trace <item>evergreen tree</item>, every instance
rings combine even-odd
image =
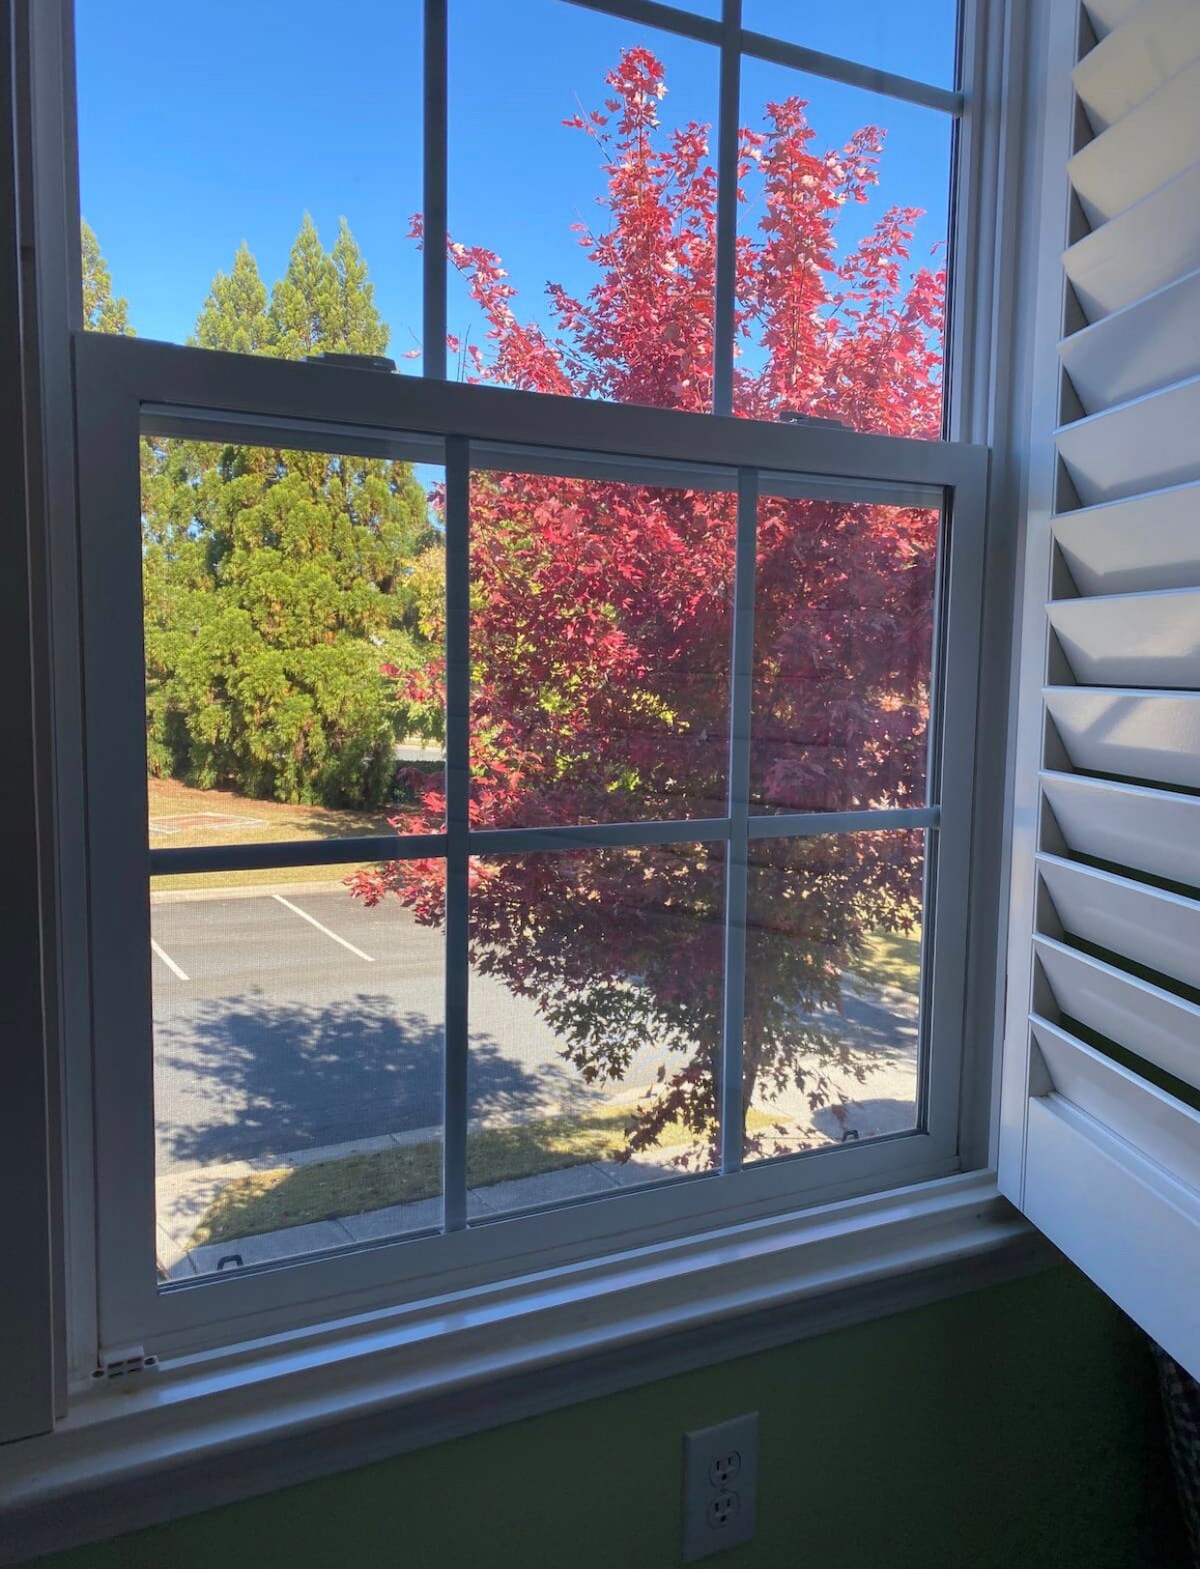
[[[217,273],[199,317],[191,342],[198,347],[244,353],[269,353],[272,336],[267,316],[267,294],[255,260],[244,240],[236,253],[231,274]]]
[[[331,252],[324,251],[311,217],[306,213],[289,257],[287,271],[272,291],[269,318],[274,353],[283,358],[295,359],[323,351],[382,355],[386,349],[389,333],[375,306],[373,285],[368,281],[366,264],[345,220],[341,220],[339,236]]]
[[[254,796],[330,805],[376,805],[387,797],[397,734],[415,724],[394,694],[396,673],[424,662],[429,654],[419,631],[417,597],[406,581],[417,558],[433,541],[423,492],[407,464],[264,448],[171,440],[154,443],[146,464],[144,513],[149,766],[204,788],[226,784]],[[218,274],[198,319],[194,344],[292,358],[324,350],[381,353],[388,340],[357,245],[344,222],[333,252],[326,253],[307,215],[269,303],[252,254],[242,245],[229,275]]]
[[[110,271],[101,251],[97,236],[86,220],[81,220],[81,248],[84,327],[89,330],[135,336],[128,319],[128,301],[123,297],[114,296]]]

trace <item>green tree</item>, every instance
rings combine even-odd
[[[268,318],[273,353],[284,359],[296,359],[321,351],[382,355],[386,351],[389,333],[375,306],[373,285],[368,281],[366,264],[345,220],[341,220],[338,239],[330,252],[324,251],[311,217],[306,213],[290,254],[286,275],[273,288]]]
[[[267,294],[255,260],[244,240],[236,253],[230,274],[217,273],[199,317],[191,342],[198,347],[245,353],[268,353],[273,339],[266,312]]]
[[[97,236],[86,220],[81,220],[81,248],[84,327],[89,330],[135,336],[128,318],[128,302],[124,297],[114,296],[110,271],[101,251]]]
[[[205,788],[227,785],[254,796],[328,805],[375,805],[387,798],[397,734],[421,726],[395,691],[397,674],[427,661],[417,587],[408,582],[418,558],[434,544],[424,493],[408,464],[267,448],[172,440],[151,443],[143,454],[148,753],[151,768]],[[191,340],[199,346],[293,358],[318,351],[382,353],[389,333],[375,306],[365,263],[345,222],[332,252],[326,252],[307,215],[292,248],[287,271],[268,296],[251,252],[241,245],[229,274],[217,274]]]

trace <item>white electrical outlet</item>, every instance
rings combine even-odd
[[[752,1413],[684,1434],[683,1533],[683,1559],[689,1563],[749,1540],[754,1535],[758,1449],[758,1413]]]

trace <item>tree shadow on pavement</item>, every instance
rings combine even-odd
[[[363,994],[318,1005],[279,1002],[255,989],[239,996],[204,1000],[186,1017],[158,1021],[155,1040],[156,1112],[160,1171],[274,1157],[282,1154],[434,1126],[442,1121],[443,1030],[428,1014],[398,1010],[393,997]],[[578,1080],[563,1066],[513,1062],[489,1036],[471,1034],[471,1115],[529,1116],[579,1096]]]

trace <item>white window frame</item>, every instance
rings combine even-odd
[[[1025,68],[1026,4],[965,0],[962,115],[955,175],[955,255],[993,260],[993,267],[955,269],[946,360],[951,442],[920,442],[550,399],[506,391],[82,336],[79,328],[69,0],[25,4],[33,94],[30,155],[41,311],[38,346],[47,477],[44,511],[53,559],[54,689],[59,767],[54,796],[66,1133],[62,1140],[65,1198],[54,1234],[64,1310],[56,1316],[55,1433],[0,1451],[0,1502],[23,1510],[31,1543],[66,1539],[52,1519],[55,1501],[82,1489],[108,1489],[115,1520],[149,1469],[226,1458],[299,1432],[315,1434],[305,1463],[258,1473],[255,1486],[334,1468],[579,1396],[585,1352],[621,1351],[624,1368],[597,1373],[596,1392],[996,1278],[1044,1256],[996,1195],[993,1173],[996,944],[1003,796],[1011,520],[1004,509],[1019,480],[1015,463],[987,468],[986,446],[1011,454],[1021,401],[1009,393],[1020,126],[999,110],[1019,104]],[[111,935],[86,900],[84,844],[89,811],[95,835],[122,803],[83,798],[75,517],[99,503],[74,494],[72,467],[52,460],[70,445],[73,376],[83,399],[103,395],[107,449],[88,460],[112,478],[108,515],[136,516],[138,411],[149,405],[207,411],[223,426],[249,409],[289,425],[327,425],[327,388],[336,388],[338,433],[423,432],[460,445],[477,439],[622,456],[694,464],[696,420],[704,421],[704,461],[727,467],[939,488],[954,508],[952,581],[965,586],[949,615],[971,618],[988,654],[982,674],[968,662],[949,671],[946,713],[979,709],[986,744],[949,761],[960,822],[940,825],[956,841],[955,892],[939,891],[939,909],[957,911],[959,955],[947,980],[964,1080],[952,1078],[936,1131],[807,1157],[471,1230],[293,1263],[164,1294],[107,1285],[96,1268],[96,1236],[113,1227],[141,1269],[153,1251],[143,1202],[154,1195],[142,1140],[124,1173],[109,1162],[93,1187],[91,1028],[92,985],[81,957]],[[91,1378],[98,1347],[142,1326],[151,1311],[159,1368],[114,1403],[108,1381]],[[466,1390],[481,1391],[469,1410],[373,1438],[366,1416]],[[686,18],[692,37],[719,32],[723,64],[720,139],[727,146],[738,119],[728,25]],[[882,74],[781,44],[784,62],[879,88]],[[238,1493],[233,1457],[222,1482],[175,1489],[158,1516]],[[567,1384],[500,1396],[501,1380],[550,1366],[578,1371]],[[604,0],[597,8],[649,22],[684,14],[638,0]],[[129,1113],[111,1093],[96,1110],[106,1148]],[[445,304],[426,292],[426,344],[443,341]],[[717,322],[732,319],[732,270],[718,265]],[[405,1303],[394,1262],[404,1252],[423,1288]],[[427,152],[446,128],[436,93],[427,108]],[[353,1418],[362,1443],[337,1440],[337,1424]],[[140,600],[109,614],[140,627]],[[215,1322],[237,1344],[207,1352]],[[209,1314],[171,1305],[207,1298],[222,1305]],[[430,222],[437,212],[436,168],[427,187]],[[123,872],[145,891],[145,861]],[[895,1151],[928,1141],[913,1165]],[[132,1104],[144,1107],[148,1060]],[[100,440],[100,423],[83,428],[84,444]],[[426,50],[445,53],[435,25]],[[142,1501],[125,1523],[149,1519]],[[762,1315],[787,1312],[769,1331]],[[798,1184],[797,1172],[832,1172]]]
[[[310,1316],[319,1299],[370,1307],[523,1267],[539,1268],[624,1242],[651,1242],[720,1220],[748,1219],[779,1203],[807,1204],[954,1174],[959,1162],[959,1098],[986,454],[979,448],[626,407],[170,346],[82,332],[74,338],[78,441],[92,906],[92,1000],[95,1041],[99,1336],[102,1350],[140,1342],[154,1356],[203,1349],[214,1333],[234,1340]],[[783,476],[819,493],[827,480],[867,497],[925,505],[945,499],[928,807],[752,817],[735,767],[727,816],[705,820],[488,831],[467,826],[468,692],[447,688],[448,833],[306,846],[149,851],[145,795],[136,786],[145,768],[141,573],[139,439],[142,431],[365,455],[437,457],[420,439],[445,443],[448,670],[467,671],[469,452],[487,443],[479,461],[580,471],[566,454],[586,447],[589,461],[617,458],[614,475],[688,477],[739,492],[731,731],[746,762],[753,572],[759,477]],[[467,857],[490,853],[706,841],[726,844],[730,930],[737,938],[751,840],[899,828],[924,829],[929,841],[928,1028],[921,1066],[929,1081],[914,1132],[741,1168],[741,946],[730,942],[722,1083],[727,1092],[722,1171],[507,1219],[466,1224]],[[158,1288],[154,1268],[153,1104],[148,873],[318,862],[335,854],[344,859],[447,857],[447,951],[444,1232],[236,1271],[212,1280]],[[944,749],[942,729],[967,743]]]

